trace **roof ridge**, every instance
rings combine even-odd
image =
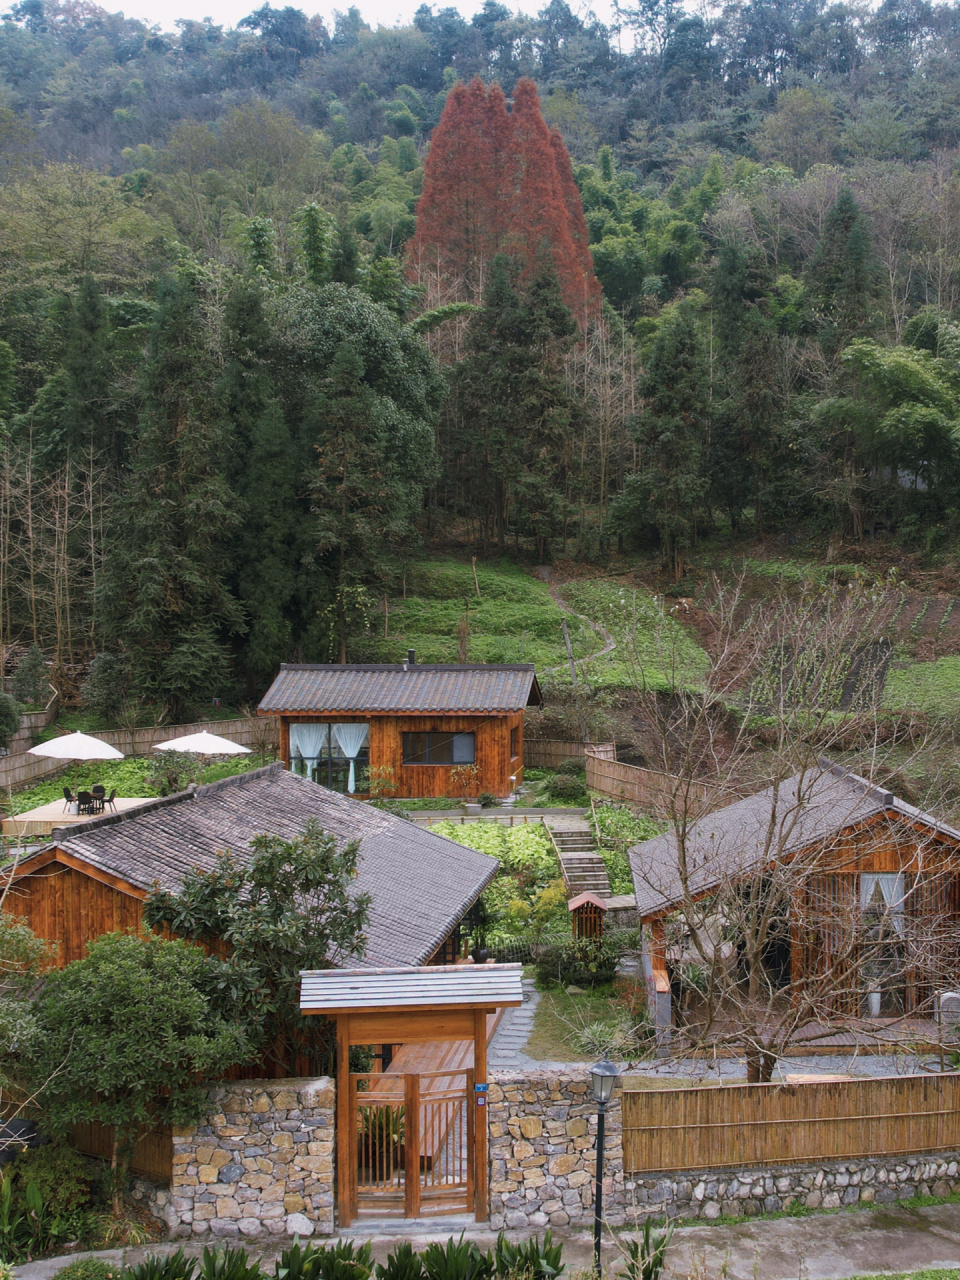
[[[409,673],[447,671],[484,671],[488,672],[505,671],[522,672],[535,671],[535,663],[525,663],[504,664],[498,663],[459,663],[451,664],[418,662],[411,663],[406,662],[365,664],[359,663],[280,663],[280,671],[335,671],[404,672]]]
[[[282,761],[272,761],[255,769],[243,771],[196,787],[187,794],[195,798],[209,795],[232,786],[245,785],[273,772],[286,771]]]

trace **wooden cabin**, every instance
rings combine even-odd
[[[418,664],[411,649],[407,661],[397,664],[284,664],[259,706],[259,714],[278,718],[280,751],[285,766],[336,791],[362,796],[370,793],[371,782],[384,793],[398,797],[477,796],[486,792],[503,799],[513,792],[523,776],[523,732],[525,707],[541,705],[542,700],[533,665]]]
[[[682,906],[729,893],[749,881],[757,887],[777,876],[778,892],[789,905],[772,932],[764,976],[783,990],[794,990],[822,974],[832,981],[843,970],[831,1008],[836,1017],[882,1019],[934,1015],[939,992],[960,990],[960,832],[841,766],[822,760],[818,766],[690,824],[681,858],[676,835],[672,831],[632,847],[629,854],[637,908],[644,934],[643,965],[650,1004],[659,1029],[672,1025],[671,948],[677,949],[676,935],[683,932]]]
[[[190,869],[212,870],[217,854],[225,849],[242,858],[254,836],[265,833],[291,839],[301,834],[310,818],[343,841],[360,840],[360,857],[354,892],[371,894],[366,952],[359,964],[372,967],[447,963],[459,955],[461,923],[497,871],[496,860],[392,815],[329,790],[275,763],[122,813],[54,831],[49,845],[22,859],[12,873],[4,910],[25,918],[38,937],[57,944],[59,965],[83,957],[88,943],[109,931],[135,931],[141,926],[143,903],[154,883],[175,892]]]

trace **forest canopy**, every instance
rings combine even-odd
[[[960,505],[960,5],[885,0],[874,9],[809,1],[731,3],[709,20],[661,0],[622,5],[616,32],[554,0],[532,18],[487,0],[472,18],[424,3],[409,26],[373,29],[353,7],[330,28],[303,10],[262,5],[231,30],[184,17],[169,34],[90,4],[20,0],[0,19],[0,418],[5,446],[0,499],[0,643],[24,648],[35,642],[78,687],[94,654],[109,653],[128,696],[178,714],[210,697],[256,696],[281,660],[362,659],[381,599],[399,587],[407,560],[432,538],[542,562],[563,553],[601,560],[610,546],[657,549],[672,578],[704,532],[793,536],[797,528],[929,548],[957,533]]]

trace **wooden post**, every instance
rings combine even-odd
[[[348,1227],[354,1215],[353,1188],[355,1183],[357,1155],[356,1142],[356,1119],[351,1107],[351,1099],[349,1061],[349,1015],[341,1015],[336,1018],[337,1038],[336,1126],[337,1134],[337,1219],[339,1228]]]
[[[290,765],[289,726],[289,722],[282,716],[278,718],[278,746],[280,756],[285,768],[289,769]]]
[[[404,1167],[405,1207],[404,1212],[406,1219],[415,1219],[420,1217],[420,1170],[421,1164],[420,1143],[420,1104],[419,1075],[407,1073],[404,1077],[404,1132],[405,1144]]]
[[[475,1196],[474,1203],[475,1217],[478,1222],[485,1222],[488,1218],[488,1123],[487,1116],[488,1094],[474,1091],[474,1097],[468,1097],[467,1105],[474,1110],[474,1178]],[[485,1010],[475,1010],[474,1015],[474,1085],[487,1083],[487,1038],[486,1034],[487,1014]],[[482,1105],[477,1105],[480,1098],[484,1099]]]

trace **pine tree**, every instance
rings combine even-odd
[[[854,336],[863,336],[868,331],[877,284],[877,270],[872,251],[868,224],[849,186],[844,185],[826,217],[822,236],[808,263],[806,274],[807,298],[813,324],[825,354],[832,359]]]
[[[357,285],[359,277],[359,253],[355,237],[348,224],[344,221],[340,224],[335,238],[331,256],[329,277],[331,281],[351,286]]]
[[[239,500],[242,517],[233,550],[232,594],[242,603],[250,623],[243,643],[243,660],[250,697],[266,685],[292,649],[292,617],[302,539],[302,513],[298,510],[296,458],[285,418],[276,394],[269,366],[271,333],[264,314],[261,287],[253,282],[236,285],[225,307],[226,363],[218,394],[231,427],[228,476]]]
[[[227,537],[237,520],[236,505],[222,472],[227,435],[225,419],[213,390],[216,381],[204,342],[196,282],[185,275],[160,282],[158,306],[141,381],[143,408],[127,486],[114,507],[103,595],[103,623],[106,637],[125,653],[132,670],[134,691],[179,715],[191,704],[229,690],[232,683],[226,637],[243,629],[242,611],[224,584]]]
[[[540,254],[546,251],[552,258],[566,304],[582,319],[597,303],[599,292],[587,245],[588,237],[580,200],[565,147],[559,134],[552,136],[542,116],[535,85],[524,78],[515,83],[513,109],[509,114],[499,85],[487,89],[477,77],[469,86],[456,85],[448,98],[425,163],[423,194],[417,208],[417,228],[407,258],[416,279],[427,287],[428,307],[455,300],[481,301],[492,262],[498,253],[507,252],[521,264],[524,284],[533,279]]]
[[[302,210],[301,233],[306,275],[310,283],[318,286],[326,282],[328,276],[331,232],[329,216],[312,202]]]
[[[640,390],[645,405],[636,428],[642,462],[641,469],[628,479],[611,512],[613,526],[635,535],[646,525],[653,525],[659,534],[662,553],[676,581],[684,574],[684,550],[695,542],[697,521],[708,486],[709,381],[703,342],[690,306],[680,303],[665,313],[655,338]]]

